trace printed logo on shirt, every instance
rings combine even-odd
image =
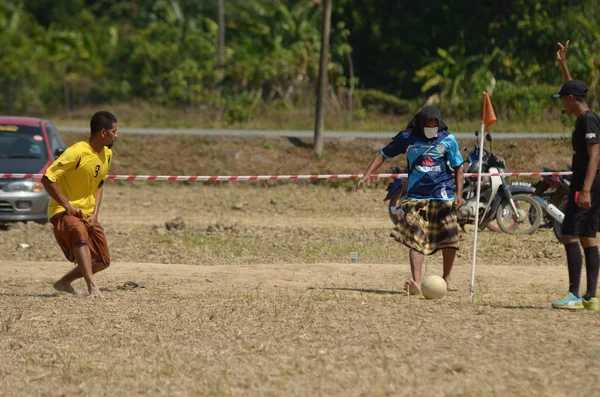
[[[436,151],[440,154],[444,154],[446,150],[446,149],[445,145],[441,144],[438,144],[436,147]]]
[[[426,166],[434,166],[435,164],[435,163],[430,156],[427,156],[423,161],[421,164],[421,165]]]
[[[418,170],[425,173],[430,172],[437,172],[441,171],[441,166],[436,166],[434,161],[432,160],[430,156],[428,156],[422,161],[421,165],[414,167]]]
[[[60,167],[64,166],[63,165],[62,162],[58,162],[57,166]]]
[[[441,190],[440,195],[441,193],[441,197],[445,199],[448,198],[447,191],[446,193],[446,189],[444,186]]]
[[[585,139],[592,139],[596,138],[596,134],[594,133],[587,133],[585,137],[587,138]]]

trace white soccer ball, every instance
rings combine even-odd
[[[421,291],[423,295],[426,299],[441,299],[446,295],[447,291],[447,285],[444,279],[437,275],[430,275],[423,278],[421,285]]]

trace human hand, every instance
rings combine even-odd
[[[456,211],[462,207],[463,203],[462,199],[460,196],[456,196],[453,203],[453,210]]]
[[[83,218],[83,213],[81,209],[70,204],[65,208],[65,209],[67,213],[73,216],[84,219]]]
[[[577,205],[581,208],[590,208],[591,206],[591,196],[590,191],[585,191],[583,190],[579,192],[576,192],[580,194],[576,194],[575,200]]]
[[[96,214],[97,213],[93,213],[85,222],[87,227],[90,228],[94,226],[98,223],[98,218]]]
[[[370,181],[370,175],[364,175],[358,182],[356,188],[358,190],[364,186],[369,187],[371,186]]]
[[[559,42],[557,43],[559,47],[559,49],[556,54],[557,59],[559,63],[563,64],[566,63],[567,59],[567,54],[569,46],[569,40],[567,40],[565,44],[566,45],[564,45]]]

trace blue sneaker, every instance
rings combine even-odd
[[[584,308],[581,297],[576,296],[570,292],[561,297],[558,301],[552,303],[552,307],[556,309],[579,310],[583,310]]]

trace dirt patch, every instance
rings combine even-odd
[[[4,352],[0,368],[0,393],[14,396],[37,395],[126,395],[137,394],[166,395],[348,395],[350,389],[353,395],[521,395],[526,388],[528,395],[590,394],[587,372],[574,370],[570,377],[563,377],[565,360],[578,369],[593,366],[600,351],[600,342],[572,329],[596,329],[600,323],[600,317],[592,313],[566,313],[549,310],[549,301],[563,290],[566,276],[563,268],[517,267],[499,265],[491,262],[478,268],[476,301],[467,300],[468,267],[457,267],[455,279],[462,290],[436,302],[407,297],[399,291],[399,284],[408,273],[408,266],[377,264],[328,264],[205,266],[117,263],[98,277],[102,286],[114,288],[99,302],[53,293],[49,284],[69,266],[56,263],[1,262],[0,283],[0,348]],[[145,282],[146,289],[123,290],[115,288],[129,280]],[[439,273],[439,266],[430,265],[428,272]]]
[[[326,140],[324,154],[319,158],[312,152],[310,140],[289,139],[277,137],[262,138],[202,137],[183,135],[138,135],[122,133],[114,147],[115,157],[111,170],[112,174],[193,175],[244,175],[362,173],[373,155],[386,145],[389,139],[355,139],[351,138]],[[541,139],[511,141],[503,140],[494,143],[495,152],[505,157],[508,171],[541,171],[542,166],[563,168],[570,159],[572,152],[568,139]],[[394,165],[405,165],[404,155],[389,161],[379,170],[386,173]],[[86,138],[85,134],[64,133],[65,139],[70,144]],[[458,143],[470,150],[475,140],[465,140]],[[335,181],[328,184],[337,185],[347,182]],[[321,181],[312,183],[327,183]]]
[[[407,263],[407,250],[389,237],[392,225],[383,200],[385,192],[381,187],[358,192],[344,189],[310,185],[303,187],[293,184],[265,187],[242,185],[237,187],[190,185],[167,183],[151,186],[132,182],[108,185],[99,217],[107,233],[113,261],[148,261],[164,263],[182,263],[207,265],[261,263],[300,263],[347,262],[351,251],[358,251],[361,263]],[[549,229],[544,229],[530,236],[514,236],[488,231],[482,233],[478,253],[480,260],[527,265],[563,265],[563,247],[557,243]],[[39,225],[31,223],[9,225],[8,230],[0,231],[0,260],[63,260],[63,255],[54,240],[50,225]],[[470,263],[472,255],[472,235],[469,229],[461,235],[461,250],[458,256],[457,265]]]
[[[529,236],[513,236],[487,231],[481,233],[477,256],[476,300],[467,300],[472,256],[472,232],[461,233],[461,246],[453,277],[460,290],[437,302],[408,297],[399,288],[409,274],[407,249],[392,241],[382,187],[356,192],[347,189],[307,184],[251,185],[107,183],[100,218],[108,238],[113,262],[108,270],[97,275],[100,286],[109,289],[103,300],[92,301],[53,292],[51,284],[71,267],[55,244],[50,225],[14,224],[0,231],[0,395],[154,395],[272,396],[287,395],[439,395],[444,396],[517,395],[583,395],[592,393],[588,371],[574,371],[564,378],[565,362],[573,368],[592,368],[600,352],[600,342],[583,331],[598,329],[600,318],[596,313],[565,313],[551,310],[548,303],[563,293],[568,283],[563,251],[548,229]],[[427,273],[441,274],[441,256],[436,254],[426,260]],[[144,283],[145,288],[118,289],[128,281]],[[359,251],[359,264],[349,264],[349,251]]]

